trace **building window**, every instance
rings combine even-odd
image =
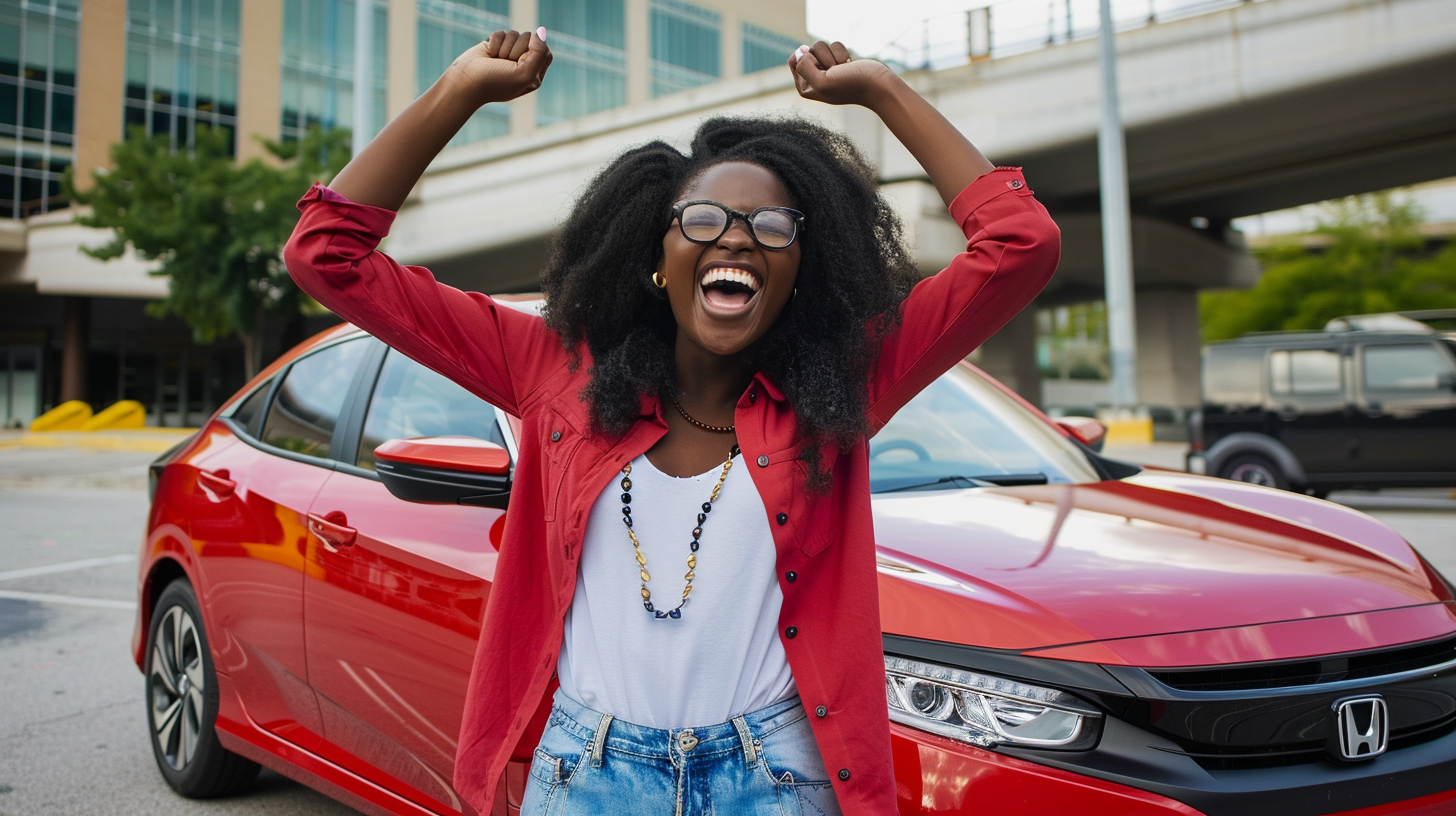
[[[8,0],[0,5],[0,217],[20,218],[64,207],[67,203],[61,196],[61,178],[72,162],[75,126],[75,94],[80,0]]]
[[[625,12],[622,0],[538,0],[539,23],[547,28],[554,57],[550,81],[544,83],[538,93],[537,124],[545,125],[624,105],[626,96]]]
[[[789,54],[799,47],[800,42],[778,33],[745,22],[742,27],[742,56],[743,74],[751,73],[763,70],[786,67]]]
[[[424,93],[448,67],[455,58],[495,30],[510,29],[508,0],[417,0],[417,61],[416,72],[418,93]],[[475,142],[503,135],[509,131],[509,106],[503,103],[491,103],[478,110],[448,144],[453,146]],[[552,82],[556,78],[552,69]]]
[[[309,128],[353,128],[355,35],[356,3],[352,0],[285,0],[283,7],[283,47],[281,55],[281,139],[288,143],[301,139]],[[372,90],[370,134],[377,133],[386,123],[388,31],[387,6],[376,1],[373,5]]]
[[[240,0],[127,0],[125,78],[126,82],[124,122],[128,131],[139,126],[149,135],[168,135],[174,147],[191,147],[197,125],[223,129],[229,135],[229,152],[234,154],[236,147],[239,48]]]
[[[721,76],[721,53],[720,15],[716,12],[674,0],[652,0],[650,14],[651,36],[651,56],[650,69],[652,96],[657,97],[716,81]]]

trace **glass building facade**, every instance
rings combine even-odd
[[[624,105],[626,98],[625,10],[623,0],[538,0],[538,21],[548,30],[554,58],[550,69],[551,81],[544,83],[538,92],[537,124],[546,125]]]
[[[496,30],[510,29],[509,0],[417,0],[416,80],[418,93],[423,94],[445,70],[455,58]],[[492,103],[476,112],[449,144],[453,146],[479,141],[506,134],[509,129],[509,106]]]
[[[652,97],[657,97],[716,81],[721,75],[721,18],[717,12],[675,0],[652,0],[650,11],[651,51],[650,71]]]
[[[174,147],[191,146],[197,125],[224,129],[229,135],[230,152],[235,152],[236,141],[240,28],[240,0],[128,0],[126,21],[125,100],[124,120],[127,130],[141,126],[150,135],[168,134]]]
[[[768,69],[786,67],[789,54],[799,47],[800,42],[776,32],[745,22],[742,26],[742,71],[746,74]]]
[[[6,0],[0,3],[0,217],[19,218],[67,206],[61,195],[61,178],[72,162],[75,130],[75,97],[80,0]]]
[[[356,3],[352,0],[284,0],[283,9],[281,68],[281,139],[286,142],[298,140],[312,127],[353,129],[355,34]],[[377,2],[373,4],[372,91],[370,134],[377,133],[386,122],[386,85],[388,73],[388,30],[387,7]]]

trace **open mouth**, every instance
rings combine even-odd
[[[709,269],[702,277],[700,285],[705,301],[712,306],[725,309],[739,309],[744,307],[754,298],[761,288],[762,284],[757,275],[747,270],[729,267],[715,267]]]

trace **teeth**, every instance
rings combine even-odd
[[[722,281],[729,281],[738,283],[746,286],[756,293],[759,289],[760,285],[756,277],[748,272],[740,270],[727,268],[715,268],[710,270],[703,276],[702,285],[707,286]]]

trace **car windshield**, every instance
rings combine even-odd
[[[892,420],[870,441],[870,480],[872,493],[928,489],[945,489],[992,485],[1095,482],[1101,478],[1083,452],[1056,430],[968,368],[958,366],[932,383],[898,412]]]

